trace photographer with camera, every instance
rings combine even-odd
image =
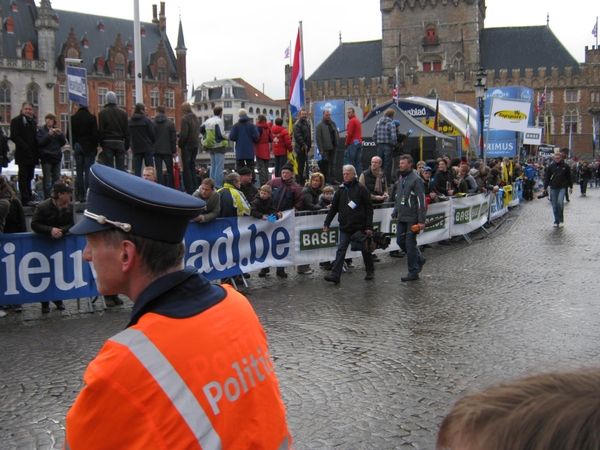
[[[43,183],[44,199],[50,199],[53,185],[60,180],[60,173],[62,157],[62,147],[67,143],[64,135],[56,125],[57,116],[53,113],[48,113],[45,117],[45,125],[38,130],[37,139],[43,174]]]
[[[400,278],[402,282],[419,280],[419,275],[426,260],[417,246],[417,232],[425,229],[426,207],[424,186],[421,178],[412,170],[413,160],[410,155],[405,154],[400,157],[400,171],[401,175],[398,182],[398,189],[395,206],[392,212],[392,219],[397,221],[397,242],[401,250],[407,254],[408,275]]]
[[[537,198],[543,198],[547,192],[548,187],[550,187],[550,202],[551,200],[554,216],[554,228],[564,225],[564,205],[565,195],[568,187],[570,195],[573,191],[573,185],[570,166],[564,161],[564,156],[562,152],[566,150],[568,155],[568,149],[561,149],[561,152],[554,153],[554,161],[548,165],[545,176],[543,194]]]

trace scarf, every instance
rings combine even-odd
[[[376,172],[375,173],[372,169],[371,171],[372,175],[376,177],[374,191],[377,194],[382,195],[384,191],[383,190],[383,186],[382,188],[384,174],[382,170],[380,169]]]

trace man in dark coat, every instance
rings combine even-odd
[[[152,121],[147,116],[147,110],[145,105],[141,103],[136,103],[133,115],[129,120],[129,125],[131,140],[131,148],[133,156],[133,160],[134,174],[140,178],[142,175],[142,162],[147,167],[154,167],[153,146],[155,141],[154,126]]]
[[[176,141],[176,131],[173,122],[166,116],[164,107],[160,106],[156,108],[158,113],[154,119],[154,130],[155,134],[154,151],[154,157],[157,174],[157,179],[160,184],[173,188],[174,187],[173,168],[173,158],[177,152]],[[166,177],[163,175],[163,161],[167,171]]]
[[[12,119],[10,127],[11,131],[11,139],[15,144],[15,162],[19,166],[18,175],[19,190],[21,194],[22,206],[36,206],[32,200],[31,181],[33,180],[35,167],[39,162],[39,156],[37,140],[37,126],[36,119],[34,115],[34,105],[27,101],[22,104],[21,113]]]
[[[89,185],[89,172],[90,168],[95,162],[98,151],[98,128],[96,116],[90,112],[87,106],[80,105],[78,110],[75,114],[71,116],[72,132],[72,139],[76,169],[76,193],[78,202],[86,202],[86,195]]]
[[[183,114],[181,121],[181,126],[178,144],[179,149],[179,158],[183,173],[183,181],[186,193],[192,194],[198,189],[198,182],[196,172],[196,157],[198,152],[200,140],[200,124],[197,116],[193,113],[189,102],[184,102],[181,107]]]
[[[117,100],[115,92],[109,91],[106,95],[106,104],[102,110],[98,113],[99,123],[99,142],[102,149],[101,160],[102,164],[110,167],[114,167],[118,170],[125,171],[125,153],[130,144],[130,138],[127,113],[117,106]]]

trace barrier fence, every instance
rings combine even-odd
[[[183,241],[186,247],[185,265],[194,266],[210,280],[217,280],[269,267],[280,267],[334,260],[338,238],[337,216],[326,233],[322,229],[327,210],[315,213],[294,215],[293,211],[286,211],[281,219],[274,223],[249,217],[218,219],[207,224],[191,223]],[[34,233],[0,234],[0,305],[91,297],[98,294],[94,277],[93,265],[83,260],[83,252],[86,242],[85,237],[68,234],[58,240]],[[489,220],[493,220],[507,213],[509,207],[519,204],[520,182],[496,194],[480,194],[429,204],[426,221],[441,220],[418,235],[418,245],[437,242],[456,236],[465,235],[481,227]],[[391,220],[392,204],[374,210],[374,226],[393,235],[391,245],[385,250],[375,250],[380,253],[399,249],[395,239],[396,221]],[[348,257],[359,257],[361,253],[348,250]]]

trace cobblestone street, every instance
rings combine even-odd
[[[600,189],[588,189],[588,197],[581,197],[576,185],[570,203],[565,206],[565,228],[554,228],[550,202],[536,199],[513,211],[488,234],[481,231],[472,235],[473,245],[463,240],[444,247],[436,244],[426,250],[427,263],[419,281],[401,284],[400,277],[407,273],[406,260],[381,255],[373,282],[364,281],[361,262],[336,285],[323,281],[324,270],[313,264],[313,275],[299,276],[289,267],[287,280],[271,275],[261,279],[253,272],[246,292],[266,330],[284,398],[295,449],[433,449],[438,424],[462,393],[533,371],[600,366],[600,336],[598,295],[600,204]],[[66,413],[82,387],[82,374],[105,340],[122,329],[128,320],[132,302],[92,314],[77,312],[76,301],[68,301],[66,312],[57,312],[52,304],[50,314],[42,316],[39,304],[26,304],[20,316],[11,311],[0,323],[0,449],[62,449]]]

